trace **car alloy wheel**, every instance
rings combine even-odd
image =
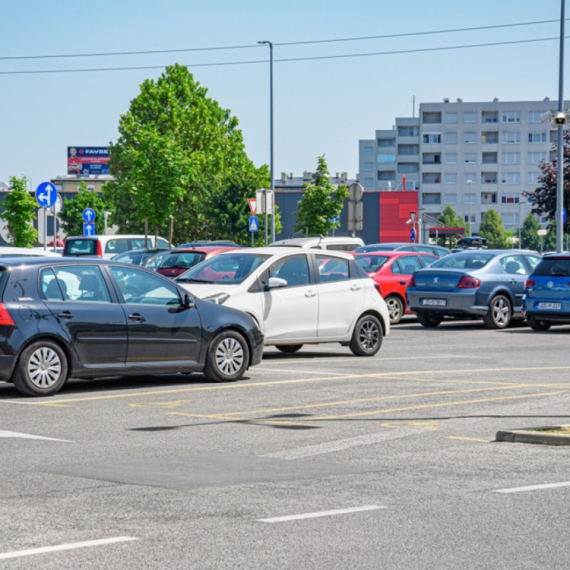
[[[33,384],[39,388],[49,388],[57,382],[61,374],[62,367],[60,358],[55,351],[48,347],[43,346],[34,351],[28,360],[27,369],[28,376]]]
[[[400,322],[404,313],[404,305],[400,298],[395,295],[389,295],[385,300],[389,312],[390,320],[390,324],[396,324]]]
[[[489,305],[489,310],[487,314],[484,318],[485,325],[489,328],[499,329],[503,329],[507,327],[511,321],[512,311],[510,302],[506,296],[502,295],[496,295],[491,301]]]
[[[242,376],[249,364],[249,349],[246,341],[242,335],[236,331],[230,330],[218,334],[211,342],[208,351],[204,372],[208,380],[217,382],[232,381],[236,380]]]
[[[383,331],[382,326],[378,318],[373,315],[365,315],[359,319],[355,327],[350,345],[349,346],[352,352],[358,356],[373,356],[378,352],[381,346],[383,338]]]

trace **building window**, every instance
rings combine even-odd
[[[476,223],[476,214],[471,214],[470,216],[468,215],[464,215],[464,221],[467,223]]]
[[[374,179],[372,178],[365,177],[364,180],[364,186],[369,187],[373,187],[374,185]]]
[[[465,153],[464,158],[464,162],[468,164],[473,164],[477,162],[477,154],[475,153]]]
[[[476,173],[464,173],[464,184],[475,183],[477,178],[477,177]]]
[[[498,112],[496,111],[483,111],[482,114],[482,122],[485,123],[497,123],[498,121]]]
[[[511,193],[509,194],[502,194],[501,197],[501,204],[519,204],[520,194],[517,194]]]
[[[364,150],[364,155],[367,156],[371,156],[374,154],[374,150],[373,147],[365,147]]]
[[[436,164],[437,165],[441,164],[441,154],[439,153],[423,153],[422,160],[422,164],[432,165]]]
[[[520,112],[508,111],[502,113],[502,123],[520,123]]]
[[[424,133],[423,138],[424,145],[425,144],[440,144],[441,142],[441,133]]]
[[[557,143],[558,141],[558,135],[557,131],[550,131],[550,135],[549,140],[551,143]]]
[[[501,184],[513,184],[517,185],[520,184],[520,173],[518,172],[507,172],[502,174],[501,180]]]
[[[495,152],[483,152],[482,155],[482,163],[485,164],[496,164],[497,162],[497,153]]]
[[[520,132],[518,131],[506,131],[502,132],[502,143],[505,144],[516,144],[520,143]]]
[[[464,135],[464,143],[467,144],[476,144],[477,140],[477,133],[473,132],[465,132]]]
[[[532,185],[537,185],[540,183],[539,180],[539,176],[542,174],[539,172],[528,172],[527,175],[527,184]]]
[[[498,132],[496,131],[492,131],[490,132],[482,132],[482,144],[497,144],[498,142]]]
[[[391,163],[395,163],[396,162],[396,158],[395,154],[378,154],[377,159],[378,163],[383,164]]]
[[[542,143],[546,143],[547,141],[547,133],[545,132],[529,132],[528,135],[528,142],[532,144]]]
[[[383,148],[395,147],[395,139],[380,139],[379,137],[378,142],[378,147]]]
[[[530,164],[540,164],[541,162],[546,160],[546,152],[528,152],[527,157],[527,162]]]
[[[507,152],[501,154],[502,162],[502,164],[520,164],[520,153],[518,152]]]
[[[452,124],[456,124],[458,121],[458,114],[456,113],[445,113],[445,123]]]
[[[423,115],[423,123],[426,124],[434,124],[441,123],[441,112],[424,112]]]
[[[449,205],[453,205],[457,204],[457,194],[455,193],[446,193],[448,194],[444,194],[444,204]]]
[[[367,171],[373,171],[374,169],[374,164],[370,162],[365,162],[364,165],[364,170]]]
[[[441,194],[439,193],[425,193],[423,194],[422,195],[422,203],[425,204],[441,204]]]
[[[457,173],[445,173],[445,184],[456,184],[457,182]]]
[[[457,144],[458,140],[457,132],[446,132],[444,136],[444,143],[447,144]]]
[[[395,171],[379,171],[378,174],[378,180],[381,181],[395,181],[396,177],[396,175]]]
[[[419,127],[415,126],[402,126],[398,127],[398,136],[401,137],[410,137],[419,136]]]
[[[422,182],[425,184],[439,184],[441,181],[441,177],[439,173],[423,173],[422,178]]]
[[[477,123],[477,113],[473,112],[467,112],[465,113],[464,114],[464,122],[467,123]]]
[[[416,173],[419,171],[419,167],[418,163],[399,163],[397,169],[399,173]]]
[[[418,155],[419,153],[419,149],[418,145],[412,145],[405,144],[401,145],[398,145],[398,154],[401,155],[411,156]]]
[[[476,203],[476,199],[474,198],[476,197],[475,193],[465,193],[463,196],[463,203],[466,204],[474,204]]]
[[[502,221],[504,226],[518,226],[519,224],[519,214],[517,213],[505,213],[501,214]]]
[[[481,180],[482,184],[496,184],[497,182],[497,173],[495,172],[485,172],[481,174]]]
[[[445,156],[445,163],[448,164],[456,164],[457,162],[457,153],[445,153],[444,158]]]
[[[481,203],[484,204],[496,204],[497,202],[497,194],[495,193],[482,193],[481,196]]]
[[[540,123],[542,122],[540,116],[543,112],[541,111],[528,111],[527,119],[528,123]]]

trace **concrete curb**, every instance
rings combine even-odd
[[[547,427],[525,428],[519,430],[501,431],[497,431],[495,441],[500,442],[525,443],[564,446],[570,445],[570,432],[566,433],[554,433],[550,431],[569,426],[545,426]]]

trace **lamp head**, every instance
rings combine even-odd
[[[567,118],[564,112],[558,112],[553,118],[551,123],[552,127],[556,127],[565,126],[567,122]]]

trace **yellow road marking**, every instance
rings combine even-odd
[[[190,403],[194,400],[174,400],[176,401],[156,402],[135,402],[127,404],[131,407],[160,408],[174,408],[179,407],[186,403]]]
[[[478,442],[489,443],[493,441],[494,440],[489,440],[473,438],[466,437],[452,436],[448,436],[447,439],[459,440],[472,441]]]

